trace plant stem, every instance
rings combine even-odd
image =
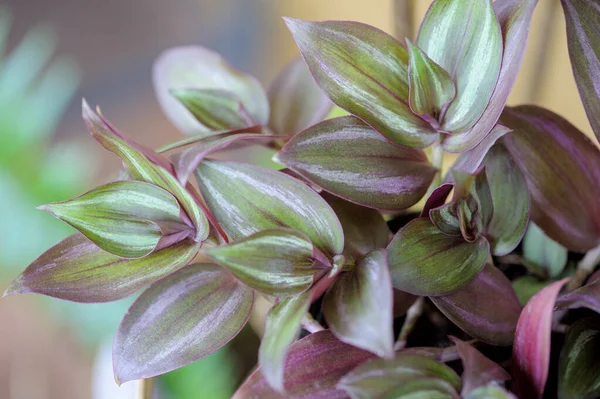
[[[324,330],[324,327],[318,322],[314,319],[310,313],[307,313],[304,318],[302,322],[302,327],[306,330],[311,333],[313,333]]]
[[[149,379],[144,379],[138,380],[138,383],[136,395],[136,399],[152,399],[153,397],[154,379],[152,378],[147,378]]]
[[[408,309],[404,323],[399,334],[398,339],[395,345],[394,349],[397,350],[404,349],[402,348],[406,347],[408,337],[414,328],[418,319],[421,315],[423,311],[424,303],[424,297],[419,297],[412,306]]]
[[[432,182],[429,188],[429,191],[426,197],[428,197],[434,189],[438,187],[442,182],[442,176],[443,162],[444,152],[439,142],[437,142],[432,145],[431,150],[431,163],[433,167],[437,169],[436,173]]]
[[[600,261],[600,246],[592,249],[586,253],[584,257],[579,263],[575,274],[568,284],[566,290],[568,293],[582,286],[585,281],[594,270],[596,266]]]

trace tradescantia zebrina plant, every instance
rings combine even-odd
[[[536,0],[434,0],[414,41],[400,42],[376,28],[354,22],[285,20],[304,57],[294,60],[266,91],[255,78],[230,67],[219,55],[198,46],[165,51],[154,66],[155,89],[166,114],[187,137],[155,151],[132,142],[84,102],[83,117],[92,137],[124,163],[123,179],[99,187],[73,199],[40,207],[79,231],[43,254],[10,285],[5,295],[33,292],[80,303],[113,301],[145,289],[126,314],[114,340],[114,366],[117,382],[151,378],[198,360],[231,341],[246,324],[258,294],[271,303],[259,352],[259,367],[238,390],[235,398],[542,398],[592,398],[600,396],[600,272],[594,273],[600,257],[600,153],[597,146],[561,116],[535,106],[506,107],[505,103],[519,69]],[[600,5],[592,0],[563,0],[575,76],[597,137],[600,90]],[[251,144],[269,147],[280,170],[216,159],[214,153]],[[446,171],[441,160],[445,152],[459,153],[453,165]],[[333,103],[348,115],[326,120]]]

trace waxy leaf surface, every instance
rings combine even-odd
[[[275,133],[291,136],[323,120],[330,112],[333,104],[315,82],[305,62],[301,57],[297,57],[286,66],[270,87],[268,91],[271,112],[269,126]]]
[[[404,209],[413,205],[423,197],[435,174],[435,170],[429,163],[425,155],[421,150],[404,148],[394,145],[359,119],[352,116],[347,116],[324,121],[294,136],[277,155],[279,161],[325,190],[350,201],[369,207],[381,209]]]
[[[117,332],[113,346],[115,375],[121,383],[137,379],[152,377],[184,366],[211,354],[235,337],[246,323],[252,309],[254,298],[253,291],[238,282],[219,266],[208,264],[193,264],[178,271],[154,284],[135,301],[126,314]]]
[[[245,284],[262,293],[275,296],[289,296],[306,290],[313,283],[313,276],[319,269],[313,267],[314,262],[312,258],[313,250],[313,245],[305,235],[293,230],[279,228],[265,230],[224,246],[209,249],[205,252],[217,262],[227,267],[230,272]]]
[[[441,362],[425,356],[408,354],[399,354],[394,360],[374,359],[362,364],[343,377],[338,385],[349,393],[352,398],[363,399],[378,397],[396,386],[418,379],[439,379],[448,383],[458,391],[461,386],[461,380],[453,370]]]
[[[578,320],[568,329],[566,340],[560,354],[558,377],[558,396],[562,399],[592,399],[600,396],[600,376],[598,372],[600,368],[600,359],[598,355],[600,351],[600,319],[596,316]]]
[[[495,0],[494,7],[502,33],[503,43],[502,66],[493,93],[485,110],[475,125],[468,130],[460,134],[449,135],[444,138],[442,145],[445,150],[451,152],[462,152],[471,149],[484,139],[494,128],[505,106],[521,65],[526,47],[531,19],[538,0]]]
[[[542,398],[548,376],[550,360],[550,343],[552,327],[552,316],[556,298],[562,287],[568,279],[563,279],[546,287],[529,300],[522,312],[517,325],[513,349],[511,372],[513,379],[512,389],[519,398]]]
[[[408,54],[405,48],[392,37],[378,29],[361,23],[340,21],[310,22],[286,18],[286,22],[296,41],[309,68],[317,83],[335,104],[361,119],[395,143],[410,147],[426,147],[437,140],[438,135],[428,123],[412,112],[409,106],[408,61]]]
[[[527,181],[532,201],[531,218],[549,237],[573,251],[585,252],[598,245],[600,237],[600,190],[600,151],[586,136],[563,118],[547,110],[534,106],[521,106],[514,108],[507,108],[502,116],[502,123],[514,130],[501,140],[523,173]]]
[[[327,292],[323,302],[323,311],[331,331],[342,341],[360,348],[370,351],[379,357],[394,358],[393,313],[393,294],[390,274],[388,268],[386,251],[382,249],[371,252],[357,263],[353,270],[341,273]]]
[[[285,364],[284,377],[286,391],[283,395],[270,387],[265,378],[263,368],[259,367],[246,381],[234,396],[234,399],[248,399],[252,398],[271,399],[298,397],[317,399],[340,399],[349,397],[344,391],[335,387],[339,379],[364,361],[374,356],[370,353],[346,344],[338,340],[328,329],[310,335],[291,345]]]
[[[81,234],[77,233],[65,239],[44,253],[30,265],[8,288],[5,295],[24,293],[35,293],[77,302],[89,303],[114,301],[128,296],[142,288],[184,266],[192,260],[198,252],[200,245],[188,239],[138,259],[125,259],[109,253],[99,248]]]
[[[98,187],[80,196],[67,201],[45,205],[39,208],[49,212],[78,230],[99,247],[118,256],[129,258],[142,257],[155,250],[162,237],[171,233],[172,228],[182,231],[191,228],[180,221],[180,208],[178,202],[170,193],[152,184],[136,181],[119,181]]]
[[[512,343],[516,326],[521,310],[521,306],[508,278],[498,269],[490,264],[487,264],[481,273],[465,286],[452,294],[430,298],[439,309],[456,325],[473,337],[489,344],[506,346]]]
[[[590,123],[597,138],[600,138],[600,4],[593,0],[561,0],[565,14],[569,53],[577,86]]]
[[[473,242],[464,241],[461,237],[448,236],[443,233],[430,221],[424,218],[419,218],[409,223],[398,232],[388,247],[388,261],[394,287],[398,289],[415,295],[432,296],[446,295],[464,286],[477,276],[484,266],[489,253],[489,244],[484,238],[480,238]]]
[[[206,160],[198,166],[195,172],[202,195],[222,227],[232,240],[236,240],[268,228],[285,226],[297,230],[307,235],[314,245],[332,255],[342,253],[344,239],[341,225],[330,206],[314,191],[298,180],[276,171],[261,167],[245,164],[210,160]]]
[[[417,44],[431,59],[449,73],[456,86],[456,96],[450,104],[446,112],[441,129],[448,132],[461,132],[475,124],[485,110],[495,88],[502,62],[503,45],[500,27],[491,0],[436,0],[430,7],[419,29]]]
[[[153,68],[153,77],[155,93],[165,113],[176,127],[185,134],[190,135],[206,132],[210,136],[210,127],[201,124],[172,93],[174,89],[225,90],[235,96],[240,102],[243,108],[256,124],[264,125],[268,122],[269,114],[269,106],[267,96],[259,82],[251,76],[234,69],[218,54],[208,49],[198,46],[175,47],[162,53],[156,61]]]

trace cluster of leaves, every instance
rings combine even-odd
[[[132,142],[84,102],[82,115],[93,138],[125,163],[124,178],[70,200],[41,207],[80,231],[39,256],[9,287],[6,294],[33,292],[82,303],[118,300],[148,286],[125,315],[113,345],[115,375],[119,382],[152,377],[180,367],[212,353],[236,336],[249,318],[256,294],[272,301],[259,353],[259,367],[237,392],[236,397],[356,397],[530,398],[543,396],[549,372],[551,348],[559,344],[558,396],[592,398],[600,394],[598,369],[600,274],[594,275],[580,288],[597,263],[600,240],[600,207],[597,202],[600,173],[600,151],[584,134],[558,115],[534,106],[504,107],[523,56],[529,25],[538,0],[434,0],[414,41],[405,46],[378,29],[354,22],[286,20],[304,58],[293,61],[266,92],[254,78],[235,70],[214,52],[198,47],[177,48],[164,53],[155,64],[155,89],[167,116],[189,137],[156,151]],[[600,7],[591,0],[564,0],[574,71],[597,136],[600,74]],[[406,347],[406,339],[425,303],[430,317],[452,322],[471,343],[455,338],[433,342],[431,347]],[[211,158],[215,152],[250,144],[265,145],[277,151],[273,158],[285,168],[277,170]],[[509,276],[494,265],[518,256],[520,278],[545,278],[523,309]],[[561,295],[567,250],[587,253],[565,293]],[[509,372],[474,348],[474,342],[482,349],[512,345]],[[408,216],[407,209],[424,199],[423,211],[393,234],[387,225]],[[439,156],[445,152],[461,153],[449,172],[443,176]],[[319,299],[328,330],[312,319],[309,309]],[[348,112],[347,116],[325,120],[332,102]],[[551,344],[551,332],[569,324],[565,341]],[[394,343],[394,321],[406,314],[398,342]],[[313,333],[296,342],[302,327]],[[422,148],[432,146],[431,164]],[[567,310],[584,307],[595,312],[582,313]],[[522,257],[518,247],[527,231]]]

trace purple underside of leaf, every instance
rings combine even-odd
[[[463,152],[471,149],[484,139],[496,124],[504,108],[520,68],[527,42],[531,19],[538,0],[496,0],[493,5],[500,25],[503,41],[503,50],[502,63],[497,82],[486,109],[475,125],[468,131],[461,134],[445,136],[442,144],[445,150],[451,152]]]
[[[600,279],[593,281],[574,291],[560,296],[556,302],[557,307],[570,309],[583,308],[587,308],[600,314]]]
[[[498,268],[488,264],[478,276],[464,287],[455,293],[446,296],[430,297],[435,305],[453,322],[471,336],[489,344],[506,346],[512,343],[516,326],[521,310],[521,306],[508,278]]]
[[[433,208],[437,208],[443,206],[447,200],[448,196],[454,187],[454,184],[450,183],[444,183],[438,187],[433,190],[426,202],[420,215],[420,217],[429,217],[430,212]]]
[[[466,173],[474,173],[478,170],[491,147],[502,137],[512,131],[510,129],[498,124],[496,124],[490,133],[486,135],[482,141],[468,151],[462,153],[452,166],[452,168]]]
[[[211,354],[235,337],[246,323],[253,307],[254,295],[252,290],[239,283],[219,266],[208,264],[193,264],[154,284],[137,299],[126,314],[117,332],[113,346],[113,352],[115,375],[118,382],[122,383],[136,379],[149,378],[184,366]]]
[[[24,293],[36,293],[70,301],[88,303],[115,301],[128,296],[157,280],[188,264],[198,252],[200,245],[188,239],[139,259],[124,259],[111,254],[97,247],[81,234],[77,233],[67,238],[48,250],[37,259],[13,282],[4,295]]]
[[[291,345],[285,364],[284,379],[286,390],[284,397],[299,397],[319,399],[340,399],[348,397],[345,392],[335,387],[341,377],[366,360],[373,357],[371,353],[343,343],[336,338],[330,331],[324,330],[310,335]],[[234,395],[233,399],[248,399],[252,398],[271,399],[280,399],[282,395],[270,387],[263,375],[262,369],[258,368],[244,383]]]
[[[550,343],[552,324],[552,318],[556,297],[568,278],[565,278],[546,287],[529,300],[522,312],[517,325],[513,350],[511,373],[513,380],[512,390],[521,398],[542,398],[548,375],[550,360]]]
[[[351,116],[346,116],[324,121],[294,136],[277,155],[277,160],[329,192],[350,201],[361,205],[379,209],[404,209],[413,205],[422,198],[435,175],[436,171],[429,163],[424,153],[420,150],[400,147],[391,143],[358,118]]]

